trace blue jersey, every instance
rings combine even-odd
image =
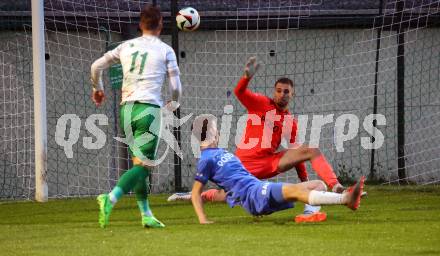
[[[282,193],[283,184],[261,181],[248,172],[238,158],[234,154],[230,153],[224,149],[216,148],[207,148],[202,151],[200,159],[198,163],[195,179],[205,185],[209,180],[215,183],[226,191],[227,199],[227,203],[232,207],[236,205],[240,205],[252,215],[263,215],[286,209],[292,208],[293,204],[284,200]]]
[[[249,188],[262,182],[247,171],[239,159],[233,154],[224,149],[218,148],[207,148],[202,151],[200,160],[198,161],[197,172],[194,179],[205,185],[210,180],[219,186],[227,192],[227,203],[232,207],[236,205],[242,205],[242,202],[246,200]]]

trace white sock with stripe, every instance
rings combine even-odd
[[[346,194],[333,193],[333,192],[320,191],[312,190],[309,194],[308,200],[310,205],[314,206],[319,205],[342,204],[346,204],[347,202]]]

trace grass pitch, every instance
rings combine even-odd
[[[190,204],[184,202],[166,203],[166,195],[152,196],[151,201],[154,214],[168,226],[164,229],[142,229],[138,210],[134,198],[130,197],[123,198],[113,211],[109,228],[103,229],[99,228],[97,220],[98,210],[95,198],[79,199],[51,200],[43,204],[32,202],[0,202],[0,255],[118,255],[266,255],[270,256],[283,255],[440,255],[440,187],[419,187],[365,186],[369,196],[363,200],[360,209],[355,213],[344,207],[337,206],[323,207],[329,216],[327,222],[312,224],[297,224],[292,221],[293,216],[300,213],[303,208],[302,204],[297,204],[296,208],[257,219],[247,214],[240,208],[229,209],[225,204],[206,204],[206,211],[209,217],[215,224],[204,226],[198,224]]]

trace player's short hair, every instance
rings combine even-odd
[[[161,20],[162,20],[162,15],[159,7],[154,6],[150,4],[146,4],[141,11],[140,16],[140,23],[142,28],[144,29],[153,31],[159,28]]]
[[[294,86],[293,81],[290,79],[286,77],[281,77],[283,78],[280,78],[275,82],[274,87],[279,83],[288,84],[293,88]]]
[[[210,143],[215,140],[216,135],[217,131],[217,119],[214,115],[205,114],[203,115],[197,116],[194,120],[191,126],[192,133],[198,141],[202,143],[205,142]]]

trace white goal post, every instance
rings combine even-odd
[[[44,28],[44,0],[32,0],[32,49],[34,96],[34,107],[35,155],[35,199],[39,202],[46,202],[48,199],[48,188],[46,180],[47,162],[47,125],[46,102],[45,53],[45,48],[44,37],[45,33]]]

